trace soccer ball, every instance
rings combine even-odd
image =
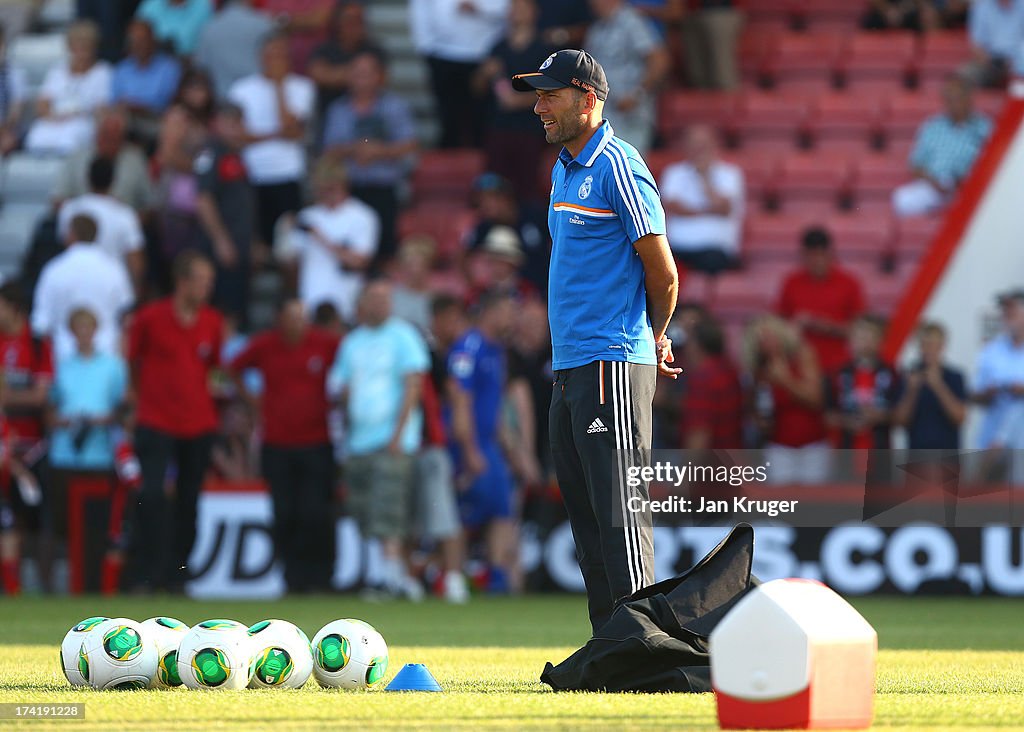
[[[313,670],[313,658],[309,639],[302,630],[288,621],[275,619],[262,621],[251,626],[248,630],[252,643],[252,677],[249,683],[249,688],[300,688],[305,684]]]
[[[187,625],[177,619],[168,617],[154,617],[146,620],[141,623],[146,635],[153,639],[157,647],[159,659],[157,672],[152,687],[177,687],[182,683],[177,671],[177,653],[180,642],[189,629]]]
[[[158,654],[156,644],[151,636],[147,635],[140,624],[128,618],[114,618],[101,622],[86,634],[80,648],[78,666],[80,672],[89,685],[98,690],[115,689],[145,689],[151,684],[157,672]]]
[[[82,620],[69,630],[62,641],[60,653],[62,670],[69,683],[73,686],[87,686],[88,682],[79,669],[80,651],[85,635],[99,624],[109,619],[104,616],[96,616]]]
[[[250,681],[251,641],[245,625],[232,620],[215,619],[202,622],[192,627],[182,638],[177,655],[177,668],[179,677],[184,686],[193,689],[236,690],[245,688]]]
[[[388,649],[383,637],[370,625],[357,619],[343,619],[329,622],[313,638],[314,667],[312,672],[320,686],[353,689],[372,688],[380,684],[386,672],[388,660]]]

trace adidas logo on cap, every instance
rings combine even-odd
[[[591,434],[603,432],[608,432],[608,429],[599,418],[596,418],[591,424],[588,428],[587,433]]]

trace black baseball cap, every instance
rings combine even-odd
[[[587,52],[574,49],[563,49],[549,56],[540,66],[537,72],[516,74],[512,78],[513,88],[518,91],[526,92],[534,90],[553,90],[566,87],[575,87],[588,92],[594,92],[599,100],[606,100],[610,91],[603,67]]]

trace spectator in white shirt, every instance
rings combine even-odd
[[[72,218],[65,251],[46,264],[36,286],[31,317],[31,328],[36,335],[51,338],[56,361],[75,353],[75,340],[68,327],[69,316],[77,308],[88,308],[96,315],[98,326],[95,343],[98,351],[109,353],[120,353],[120,317],[134,303],[134,295],[127,271],[122,263],[95,245],[97,229],[96,222],[89,215],[78,215]]]
[[[37,99],[37,117],[26,136],[25,148],[31,152],[69,154],[91,141],[95,127],[95,113],[110,102],[112,91],[112,68],[105,62],[97,60],[98,27],[92,21],[78,21],[70,26],[66,36],[69,53],[69,61],[63,61],[47,73]]]
[[[126,265],[137,291],[142,282],[145,264],[144,253],[144,237],[139,217],[134,209],[110,195],[114,174],[114,165],[108,158],[96,157],[90,165],[89,174],[90,192],[66,201],[61,205],[58,214],[58,234],[64,241],[70,232],[70,225],[73,218],[81,214],[89,215],[95,222],[97,230],[95,246]]]
[[[292,73],[287,35],[276,33],[264,40],[262,51],[262,72],[239,80],[232,85],[228,94],[228,99],[242,109],[248,144],[243,152],[244,162],[256,194],[259,236],[266,242],[272,241],[275,222],[282,214],[296,212],[302,205],[301,181],[306,177],[307,164],[303,143],[307,123],[313,112],[316,96],[315,86],[310,79]]]
[[[291,229],[283,233],[276,249],[279,256],[287,261],[298,260],[298,289],[300,298],[311,313],[324,302],[330,302],[348,323],[355,321],[356,302],[365,280],[365,272],[377,250],[380,227],[378,216],[372,208],[350,195],[346,173],[342,164],[326,157],[315,168],[312,181],[317,202],[299,212]]]
[[[432,90],[441,127],[440,148],[468,147],[481,147],[488,108],[481,98],[474,95],[473,80],[476,69],[503,35],[509,0],[411,0],[411,17],[413,42],[419,53],[425,56],[430,70]]]
[[[671,247],[678,261],[690,269],[712,274],[737,266],[740,252],[740,240],[744,211],[744,179],[742,171],[735,165],[720,160],[714,131],[706,125],[696,125],[688,130],[685,140],[686,160],[669,166],[664,171],[659,187],[667,217],[667,233]]]

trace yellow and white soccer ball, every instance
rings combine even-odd
[[[180,641],[177,656],[178,676],[185,687],[192,689],[223,690],[234,690],[245,689],[251,678],[252,645],[246,626],[234,620],[215,619],[201,622],[190,629]]]
[[[79,653],[78,669],[89,685],[98,690],[117,689],[143,689],[149,687],[156,675],[159,657],[156,644],[152,636],[146,634],[140,623],[127,618],[112,618],[99,623],[86,634],[82,642]]]
[[[252,675],[249,688],[300,688],[307,682],[313,670],[313,659],[310,641],[302,630],[290,622],[277,619],[259,621],[248,629],[252,644]]]
[[[326,624],[315,636],[312,643],[314,660],[313,675],[321,686],[332,688],[355,689],[375,688],[384,680],[388,662],[388,647],[382,635],[368,623],[354,619],[339,619]]]
[[[147,619],[141,623],[145,634],[153,638],[158,650],[158,664],[157,673],[152,684],[153,688],[166,688],[180,686],[182,683],[178,674],[177,663],[177,653],[181,641],[189,630],[189,626],[175,618],[159,616]]]
[[[69,683],[74,686],[88,686],[88,681],[84,678],[80,665],[80,651],[86,634],[101,623],[110,619],[105,616],[95,616],[84,619],[71,628],[66,634],[62,642],[60,651],[62,670]]]

